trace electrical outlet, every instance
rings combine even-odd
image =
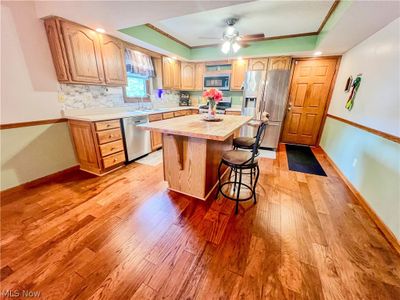
[[[59,93],[58,98],[58,102],[60,103],[64,103],[65,99],[65,98],[64,94]]]
[[[352,166],[355,167],[356,166],[358,161],[357,158],[354,158],[353,161]]]

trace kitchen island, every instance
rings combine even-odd
[[[217,170],[223,152],[232,149],[232,143],[233,137],[243,125],[250,121],[251,117],[247,116],[243,116],[221,115],[222,121],[218,122],[207,122],[203,120],[201,115],[190,115],[177,118],[165,120],[138,125],[144,129],[162,133],[163,147],[163,156],[164,178],[168,183],[169,189],[187,195],[203,200],[207,200],[217,186],[218,180]]]

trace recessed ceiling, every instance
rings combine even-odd
[[[238,17],[239,21],[235,26],[241,34],[251,34],[264,33],[266,37],[270,37],[317,32],[328,13],[334,2],[333,0],[327,1],[258,1],[225,7],[167,19],[151,23],[156,27],[185,43],[191,47],[218,43],[225,26],[224,20],[230,17]]]

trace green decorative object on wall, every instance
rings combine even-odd
[[[352,87],[351,93],[348,100],[347,101],[345,107],[347,109],[350,111],[351,111],[354,105],[354,101],[358,90],[361,82],[361,75],[359,74],[353,82]]]

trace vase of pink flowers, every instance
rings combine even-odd
[[[215,88],[211,88],[203,92],[203,97],[209,98],[208,99],[208,104],[209,102],[208,109],[208,116],[206,116],[210,119],[214,119],[216,116],[216,105],[222,100],[223,94],[222,92]]]

